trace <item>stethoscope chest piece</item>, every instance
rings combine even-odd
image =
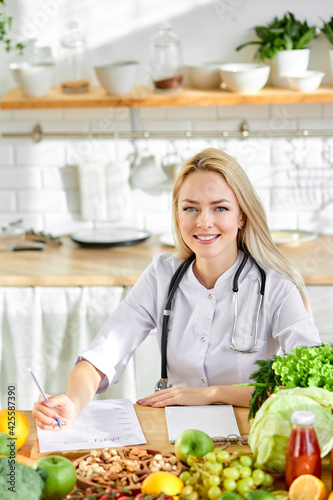
[[[155,392],[165,389],[171,388],[172,386],[173,385],[168,382],[168,378],[160,378],[156,384],[155,388]]]

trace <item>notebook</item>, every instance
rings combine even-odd
[[[203,431],[211,437],[213,441],[236,440],[240,438],[240,434],[233,407],[232,405],[211,405],[207,406],[177,406],[165,407],[169,441],[173,444],[180,433],[187,429],[194,429]]]

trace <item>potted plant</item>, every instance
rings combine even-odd
[[[308,48],[309,43],[316,37],[316,26],[309,26],[307,21],[302,22],[296,19],[292,13],[288,12],[280,20],[277,16],[266,26],[256,26],[254,29],[259,40],[251,41],[245,43],[235,48],[238,51],[249,45],[259,45],[254,57],[255,60],[268,62],[271,67],[271,82],[275,85],[281,86],[286,84],[284,76],[291,72],[296,73],[301,73],[307,69],[309,61],[310,52]]]
[[[333,18],[332,16],[329,22],[323,22],[323,26],[320,29],[321,31],[325,36],[328,41],[332,47],[329,52],[330,57],[331,75],[333,79]]]
[[[10,36],[10,32],[12,20],[12,17],[7,16],[4,9],[6,4],[4,0],[0,0],[0,42],[4,44],[6,52],[16,51],[17,52],[22,53],[24,46],[22,43],[14,42],[13,41]]]

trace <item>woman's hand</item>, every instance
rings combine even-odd
[[[207,405],[212,404],[210,387],[201,388],[174,386],[170,388],[158,391],[136,402],[139,404],[145,406],[160,407],[180,405],[185,406],[194,405]]]
[[[59,431],[61,430],[56,421],[55,418],[59,418],[61,425],[69,428],[78,416],[78,412],[72,400],[66,395],[62,393],[62,395],[51,397],[47,394],[48,400],[46,403],[40,395],[38,402],[34,403],[32,412],[32,416],[36,419],[36,423],[38,427],[44,430],[55,430]]]

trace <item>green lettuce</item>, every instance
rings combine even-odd
[[[283,473],[285,468],[285,454],[287,442],[292,428],[291,420],[291,416],[293,412],[301,410],[311,411],[315,414],[316,418],[314,426],[319,444],[322,457],[329,453],[333,446],[333,418],[332,414],[333,404],[333,392],[317,387],[308,387],[304,388],[296,387],[298,388],[284,390],[272,395],[265,401],[257,412],[251,426],[249,437],[249,443],[257,463],[261,467],[272,472]]]

